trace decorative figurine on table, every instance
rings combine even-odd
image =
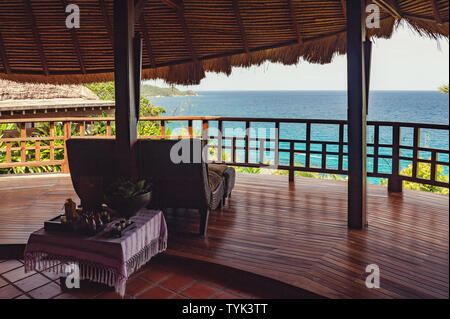
[[[65,214],[60,217],[61,223],[65,225],[65,229],[86,234],[92,235],[97,233],[104,229],[105,226],[111,221],[111,217],[109,213],[105,210],[97,211],[89,210],[81,208],[82,207],[77,208],[75,202],[71,199],[67,199],[64,205]]]

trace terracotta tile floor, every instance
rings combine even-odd
[[[272,286],[268,287],[254,280],[249,284],[247,274],[230,275],[230,269],[227,273],[211,265],[188,261],[163,255],[156,257],[128,280],[125,298],[148,299],[226,299],[278,297],[286,297],[286,293],[278,296]],[[13,298],[24,299],[34,298],[39,299],[70,299],[77,298],[90,299],[95,298],[104,299],[121,298],[112,289],[102,285],[81,281],[81,289],[62,289],[59,280],[59,276],[49,272],[39,272],[25,273],[22,260],[0,260],[0,299],[9,299]],[[230,282],[230,278],[234,278],[234,282]]]

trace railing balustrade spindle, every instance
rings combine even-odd
[[[271,167],[264,162],[273,160],[278,169],[289,171],[289,181],[294,181],[295,172],[302,171],[321,173],[347,175],[344,163],[345,155],[344,148],[347,144],[344,139],[346,121],[336,120],[284,119],[249,118],[209,117],[142,117],[141,122],[149,121],[159,123],[161,127],[161,136],[141,136],[141,138],[151,138],[164,137],[167,126],[167,121],[188,121],[189,137],[194,137],[193,126],[193,121],[201,121],[202,137],[206,139],[213,138],[218,140],[217,145],[209,145],[210,148],[217,148],[218,159],[211,162],[223,162],[224,149],[230,150],[231,160],[225,161],[231,165],[249,167]],[[374,126],[374,141],[368,145],[374,149],[373,154],[368,154],[368,159],[373,161],[374,170],[368,172],[368,176],[388,179],[388,191],[401,192],[403,180],[441,187],[449,187],[449,183],[437,178],[438,165],[449,167],[448,158],[450,152],[446,149],[429,147],[420,145],[420,129],[430,129],[448,132],[448,125],[441,125],[416,123],[369,121],[368,125]],[[0,152],[6,153],[6,159],[0,164],[0,168],[52,165],[61,165],[62,172],[68,172],[68,165],[66,157],[66,142],[71,136],[71,122],[77,123],[81,137],[86,135],[86,123],[106,123],[106,132],[102,135],[110,137],[112,133],[112,125],[114,118],[48,118],[46,119],[30,119],[0,120],[0,123],[15,123],[19,129],[19,133],[13,130],[9,131],[0,138]],[[333,140],[312,140],[311,125],[339,125],[339,141]],[[297,124],[306,124],[306,138],[302,139],[288,138],[281,138],[280,123]],[[275,140],[271,134],[269,138],[259,138],[251,135],[251,123],[273,123],[275,127]],[[246,133],[244,137],[234,135],[229,137],[224,136],[224,122],[245,123]],[[49,123],[49,136],[27,136],[27,123],[31,123],[33,128],[39,127],[33,123],[45,123]],[[414,129],[412,146],[400,145],[401,128],[410,128]],[[392,143],[382,142],[380,126],[391,127],[393,139]],[[419,163],[431,164],[431,178],[418,177]],[[412,161],[413,176],[400,175],[400,170],[405,167],[400,165],[400,160]],[[219,130],[216,137],[207,132],[210,121],[217,121]],[[392,173],[379,169],[380,159],[384,161],[392,161]],[[305,155],[305,166],[295,166],[296,153]],[[328,155],[337,155],[337,167],[328,168]],[[56,149],[64,149],[64,160],[55,160],[55,153]],[[249,162],[250,155],[259,153],[259,163]],[[414,157],[401,156],[400,151],[404,149],[412,151]],[[59,123],[63,124],[63,135],[56,136],[56,123],[59,129]],[[35,151],[34,161],[27,161],[27,151]],[[427,152],[431,154],[431,159],[419,158],[420,152]],[[266,154],[267,146],[266,142],[270,143],[268,149],[274,152],[274,157],[268,158]],[[41,150],[49,150],[49,156],[41,161]],[[380,152],[380,148],[392,148],[392,154],[387,154]],[[295,148],[296,143],[305,145],[305,149],[297,152]],[[338,151],[333,150],[327,151],[327,145],[338,145]],[[322,145],[321,151],[311,149],[312,144]],[[237,150],[244,152],[245,160],[237,157]],[[20,152],[18,161],[13,158],[14,152]],[[64,145],[56,145],[55,141],[64,141]],[[315,162],[320,160],[322,164],[316,167]],[[250,146],[251,141],[256,141],[256,146]],[[35,143],[35,145],[26,147],[27,143]],[[232,145],[224,144],[226,140],[230,141]],[[288,144],[289,149],[279,147]],[[282,157],[285,153],[289,153],[287,157]]]

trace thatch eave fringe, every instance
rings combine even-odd
[[[248,48],[244,49],[241,44],[232,45],[233,41],[242,41],[240,30],[233,30],[239,25],[220,10],[212,6],[202,7],[198,0],[184,0],[186,24],[190,29],[192,45],[196,52],[195,60],[185,47],[183,26],[177,25],[177,15],[160,2],[148,1],[143,18],[148,19],[145,37],[152,40],[152,53],[147,52],[148,48],[144,49],[142,79],[165,79],[169,84],[186,85],[198,84],[205,76],[205,72],[215,72],[230,75],[233,67],[248,67],[261,64],[267,61],[289,65],[297,64],[302,59],[307,62],[323,64],[330,63],[336,55],[346,54],[346,41],[345,20],[342,15],[341,0],[329,1],[317,7],[322,9],[316,12],[312,8],[313,2],[292,0],[296,15],[289,14],[289,6],[281,0],[262,0],[257,3],[245,0],[239,0],[239,5],[242,16],[242,25],[247,27],[253,24],[246,33]],[[106,25],[105,29],[106,41],[103,57],[90,56],[82,57],[86,65],[85,74],[75,67],[64,69],[66,62],[56,67],[50,58],[49,75],[42,74],[30,60],[30,68],[26,67],[26,57],[21,57],[20,68],[9,51],[8,45],[15,36],[6,34],[3,27],[8,25],[0,21],[0,35],[5,46],[0,61],[0,78],[17,81],[62,84],[110,81],[114,79],[112,55],[108,55],[107,51],[111,49]],[[398,26],[403,22],[422,36],[434,39],[440,39],[449,36],[449,8],[448,1],[438,0],[439,14],[443,23],[434,22],[434,16],[431,5],[419,1],[405,0],[397,0],[402,15],[399,17],[382,10],[381,15],[380,28],[367,29],[367,35],[373,39],[390,39]],[[277,6],[278,10],[285,9],[286,22],[274,22],[273,31],[265,31],[260,22],[263,17],[271,24],[270,6]],[[301,42],[292,28],[292,17],[298,17],[296,22],[301,28]],[[230,11],[232,2],[227,0],[216,0],[218,8],[230,6]],[[92,19],[98,18],[100,23],[105,20],[102,11],[92,12]],[[205,16],[205,22],[194,19],[195,14],[208,12]],[[229,22],[229,27],[217,34],[212,31]],[[165,16],[164,25],[158,25],[158,12]],[[172,38],[157,38],[165,34],[166,23]],[[112,10],[112,1],[103,0],[108,12]],[[81,52],[87,52],[83,46],[89,45],[80,39]],[[94,3],[94,0],[76,0],[82,3]],[[329,6],[328,11],[323,18],[320,12]],[[142,26],[138,22],[136,32],[143,32]],[[227,43],[217,42],[215,37],[220,37]],[[329,13],[339,9],[335,16]],[[220,24],[212,26],[218,18]],[[209,21],[208,14],[215,19]],[[65,45],[64,50],[73,46]],[[44,21],[42,16],[36,21]],[[78,66],[78,60],[74,59],[74,63]],[[0,10],[5,5],[0,4]],[[99,58],[99,63],[93,63]],[[4,62],[5,57],[10,59]],[[205,32],[200,28],[205,27]]]

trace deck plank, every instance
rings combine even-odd
[[[211,213],[207,239],[197,238],[199,216],[196,211],[187,210],[167,211],[165,215],[169,228],[169,254],[211,262],[248,271],[282,281],[330,298],[449,298],[449,206],[448,197],[429,193],[405,190],[402,195],[388,195],[385,187],[369,186],[368,207],[369,228],[362,230],[348,230],[346,217],[347,203],[346,182],[297,178],[295,185],[289,184],[285,176],[239,174],[233,195],[223,210]],[[71,197],[77,200],[68,175],[54,175],[42,177],[0,177],[0,244],[25,244],[30,233],[40,227],[45,219],[53,217],[61,209],[65,199]],[[365,288],[365,267],[371,263],[378,264],[381,272],[381,286],[378,290]]]

